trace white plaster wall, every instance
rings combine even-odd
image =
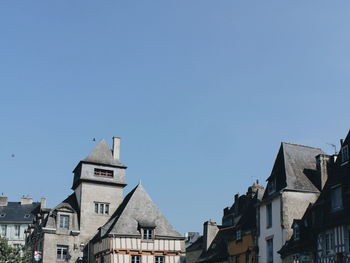
[[[282,261],[279,254],[277,252],[283,245],[282,235],[281,220],[281,205],[280,196],[276,196],[271,202],[272,206],[272,227],[267,228],[266,213],[266,203],[262,204],[259,208],[260,212],[260,235],[258,239],[259,251],[259,263],[267,263],[267,254],[266,239],[273,236],[273,246],[274,254],[273,263],[281,263]]]

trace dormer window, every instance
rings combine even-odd
[[[142,228],[142,236],[143,240],[153,240],[153,229],[151,228]]]
[[[30,217],[30,214],[25,214],[24,218],[26,219]]]
[[[293,232],[294,240],[299,240],[300,238],[300,228],[298,224],[296,224],[293,229]]]
[[[342,200],[342,191],[341,186],[337,186],[331,189],[331,209],[333,210],[337,210],[342,208],[343,207]]]
[[[342,164],[349,161],[349,154],[348,145],[346,145],[342,147],[341,150],[341,162]]]
[[[94,175],[96,176],[100,176],[104,177],[113,178],[113,170],[100,169],[96,168],[94,170]]]
[[[276,190],[276,179],[275,177],[273,178],[269,181],[268,188],[268,194],[271,194],[275,192]]]
[[[0,218],[4,218],[6,215],[6,213],[1,213],[0,216]]]
[[[62,229],[69,229],[69,215],[60,215],[59,218],[59,228]]]

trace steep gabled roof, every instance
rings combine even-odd
[[[305,174],[305,170],[316,170],[316,156],[324,153],[320,148],[316,148],[307,146],[293,144],[287,143],[282,143],[284,155],[285,167],[287,184],[287,188],[290,189],[301,190],[318,191],[317,187],[313,184]]]
[[[316,148],[307,146],[288,143],[282,142],[273,167],[271,174],[267,180],[270,182],[275,176],[277,185],[277,190],[286,189],[292,190],[303,191],[319,192],[315,184],[314,185],[307,175],[312,171],[316,172],[316,156],[324,153],[320,148]],[[269,195],[269,191],[268,186],[266,192],[265,190],[264,198]]]
[[[183,239],[183,238],[170,224],[153,202],[141,184],[139,184],[125,197],[122,203],[110,219],[101,229],[101,237],[108,235],[127,236],[140,236],[139,227],[155,227],[155,237],[160,238],[165,237]]]
[[[83,161],[88,162],[103,164],[118,166],[120,166],[124,167],[124,165],[123,164],[119,162],[119,160],[113,158],[112,150],[110,149],[108,145],[104,139],[102,139],[95,147],[90,153]]]

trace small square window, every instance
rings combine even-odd
[[[144,228],[142,229],[143,233],[143,240],[152,240],[153,238],[153,229],[149,228]]]
[[[58,261],[66,261],[68,258],[68,246],[58,245],[57,248],[57,257],[56,257]]]
[[[155,256],[155,263],[164,263],[164,256]]]
[[[141,256],[139,255],[131,255],[131,263],[141,263]]]
[[[95,213],[100,214],[107,214],[108,216],[110,208],[108,203],[103,203],[95,202],[94,207],[94,209]]]

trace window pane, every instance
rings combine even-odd
[[[109,214],[109,204],[106,204],[105,207],[105,214]]]
[[[270,202],[268,205],[267,203],[266,210],[266,215],[267,227],[271,227],[272,225],[272,205]]]

